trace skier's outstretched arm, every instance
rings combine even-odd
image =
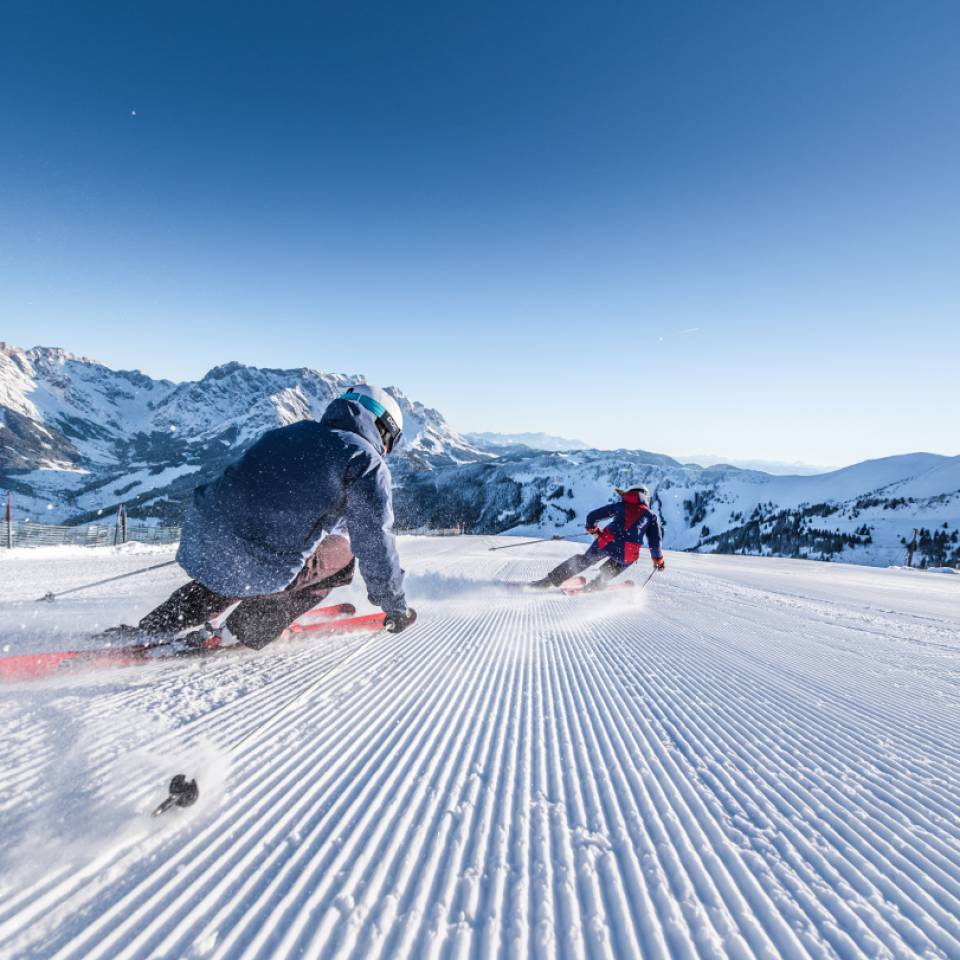
[[[585,522],[585,526],[588,531],[592,531],[598,524],[602,520],[611,517],[616,513],[617,504],[608,504],[592,511],[588,514]]]
[[[392,495],[389,471],[381,459],[372,460],[362,465],[362,473],[347,484],[346,522],[354,554],[358,560],[361,574],[366,584],[370,602],[380,607],[388,614],[403,615],[407,609],[403,586],[403,575],[392,530],[393,520]]]

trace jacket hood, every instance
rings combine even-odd
[[[373,414],[356,402],[338,398],[329,404],[320,421],[321,426],[354,433],[364,438],[381,456],[385,456],[385,448]]]

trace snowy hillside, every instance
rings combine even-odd
[[[114,371],[97,362],[56,349],[38,348],[26,351],[0,343],[0,484],[17,492],[19,511],[44,519],[93,519],[99,510],[109,513],[125,500],[133,514],[178,519],[182,500],[198,482],[219,470],[266,430],[308,418],[319,418],[330,401],[362,376],[324,373],[309,369],[287,370],[262,369],[231,363],[211,369],[200,381],[176,384],[127,371]],[[397,388],[389,388],[405,413],[405,435],[400,450],[411,468],[420,469],[487,457],[447,425],[440,413],[410,400]]]
[[[642,593],[573,598],[516,593],[502,584],[542,574],[570,550],[565,543],[490,552],[491,537],[400,540],[419,623],[401,636],[360,639],[289,642],[257,653],[96,673],[75,672],[2,688],[0,753],[0,956],[27,958],[351,958],[500,957],[713,958],[960,957],[960,576],[759,558],[667,554],[667,569]],[[181,581],[167,570],[45,605],[32,602],[42,592],[157,562],[169,554],[64,549],[0,554],[4,651],[75,646],[78,631],[137,617]],[[200,780],[198,805],[151,820],[168,778],[183,769]],[[282,723],[230,754],[227,748],[323,674],[316,692],[291,706]]]
[[[404,523],[416,516],[436,527],[462,523],[468,531],[580,534],[588,511],[613,499],[613,489],[641,481],[653,491],[653,505],[663,520],[667,545],[674,549],[731,552],[830,559],[881,565],[904,563],[905,544],[919,527],[916,563],[935,566],[960,563],[960,458],[917,454],[871,461],[819,476],[785,477],[727,467],[704,469],[681,465],[670,458],[639,451],[579,451],[567,453],[533,453],[528,451],[495,460],[408,477],[398,515]]]
[[[960,563],[960,459],[919,453],[871,461],[816,476],[780,476],[728,466],[704,468],[649,451],[535,450],[524,444],[566,444],[571,442],[545,435],[457,434],[441,415],[391,388],[404,410],[406,430],[400,456],[393,458],[397,517],[403,530],[458,526],[475,533],[544,532],[580,533],[587,511],[610,500],[613,488],[643,481],[653,490],[671,548],[829,559],[884,565],[903,562],[916,529],[915,563],[933,566]],[[258,436],[271,427],[320,416],[328,403],[358,377],[308,370],[271,370],[231,363],[212,369],[200,381],[178,384],[120,371],[54,349],[27,350],[0,347],[0,488],[14,491],[18,515],[43,520],[89,521],[113,513],[122,501],[131,515],[178,523],[186,500],[196,484],[216,474]]]

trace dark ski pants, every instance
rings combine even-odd
[[[239,600],[239,605],[227,618],[225,626],[240,642],[257,650],[276,639],[293,622],[325,598],[332,588],[349,584],[352,580],[355,566],[349,542],[345,537],[332,535],[325,538],[294,579],[282,592],[272,595],[240,598],[223,596],[210,590],[198,581],[191,581],[178,589],[163,603],[144,617],[137,626],[153,635],[172,635],[182,630],[197,627],[221,615]]]
[[[594,544],[585,553],[573,556],[549,572],[546,577],[557,587],[568,579],[581,573],[602,560],[606,561],[599,569],[597,578],[589,585],[594,589],[600,589],[625,570],[631,564],[622,564],[618,561],[608,556]]]

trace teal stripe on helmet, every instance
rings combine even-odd
[[[359,403],[375,415],[375,417],[380,417],[387,413],[386,408],[376,400],[368,396],[346,391],[339,399],[350,400]]]

